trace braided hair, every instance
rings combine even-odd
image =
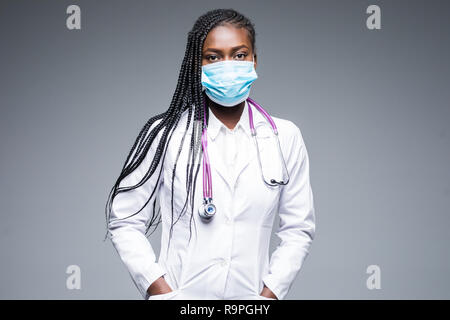
[[[202,52],[204,41],[211,30],[215,27],[228,24],[238,28],[244,28],[248,31],[248,35],[255,54],[255,32],[253,23],[243,15],[232,9],[216,9],[207,12],[197,19],[192,29],[188,34],[185,55],[182,63],[177,85],[170,106],[167,111],[150,118],[141,130],[130,151],[120,174],[109,194],[105,209],[107,224],[107,232],[104,240],[108,237],[110,216],[113,200],[119,193],[128,191],[140,187],[153,175],[162,159],[164,161],[165,153],[172,134],[178,123],[183,113],[187,110],[188,114],[185,132],[180,145],[172,173],[172,193],[171,197],[172,217],[172,224],[170,229],[169,246],[173,227],[173,189],[177,162],[184,143],[184,138],[191,122],[192,114],[194,114],[194,123],[191,137],[189,155],[189,163],[196,164],[195,178],[193,179],[194,165],[187,164],[186,178],[187,195],[183,210],[179,216],[183,213],[190,199],[192,211],[195,192],[195,185],[201,162],[197,160],[200,155],[198,151],[201,150],[201,133],[205,126],[203,119],[208,123],[209,116],[208,107],[204,111],[205,96],[202,91],[201,76]],[[149,168],[147,172],[139,183],[133,186],[119,187],[121,181],[135,170],[143,161],[155,138],[162,129],[163,131]],[[155,215],[156,199],[152,203],[153,208],[151,220],[147,223],[146,235],[152,225],[156,222],[155,230],[161,220],[156,221],[159,211]],[[146,203],[139,211],[121,219],[125,219],[139,213],[149,202],[156,190],[157,182],[155,187]],[[161,165],[158,181],[162,170]],[[190,218],[192,223],[193,213]],[[156,123],[151,130],[149,129]]]

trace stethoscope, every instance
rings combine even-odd
[[[262,177],[265,183],[271,187],[285,185],[289,182],[289,175],[281,148],[278,135],[278,131],[274,121],[268,113],[263,108],[250,98],[247,98],[248,105],[249,121],[251,130],[251,134],[256,145],[259,165],[261,170]],[[287,177],[287,179],[278,181],[275,179],[271,179],[267,181],[263,173],[260,155],[260,152],[256,136],[257,136],[253,121],[253,114],[250,105],[250,103],[263,114],[270,124],[272,128],[273,132],[277,139],[278,151],[283,163],[283,170]],[[217,210],[213,203],[212,190],[211,168],[207,151],[207,145],[206,103],[204,103],[204,128],[202,134],[203,162],[203,196],[204,200],[202,205],[199,209],[199,214],[202,219],[209,220],[215,216]]]

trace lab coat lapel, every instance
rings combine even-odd
[[[216,172],[225,182],[230,189],[232,185],[231,174],[227,168],[225,160],[222,156],[224,150],[223,149],[225,146],[217,144],[217,139],[213,140],[210,135],[211,134],[217,137],[217,134],[221,134],[219,132],[222,125],[219,119],[215,117],[210,109],[210,116],[208,128],[208,144],[207,146],[209,161],[212,172]],[[213,192],[214,194],[214,187],[215,181],[214,177],[212,177]]]
[[[238,160],[236,164],[236,175],[234,178],[232,175],[226,164],[225,160],[219,156],[223,150],[220,149],[224,147],[215,143],[208,143],[208,150],[212,150],[208,154],[209,156],[211,168],[222,178],[230,189],[230,190],[234,190],[235,184],[238,180],[240,176],[251,162],[257,157],[256,146],[253,138],[250,133],[250,126],[248,118],[248,111],[247,108],[243,110],[247,113],[246,119],[243,123],[249,136],[249,147],[247,151],[247,157],[238,156]],[[253,114],[253,122],[257,132],[260,153],[264,150],[264,141],[269,135],[268,126],[270,129],[270,124],[264,125],[267,120],[255,107],[251,106]],[[246,101],[247,107],[251,107],[250,106]]]
[[[213,144],[208,144],[208,149],[210,149],[211,153],[208,152],[210,163],[211,168],[224,180],[229,188],[232,188],[232,180],[231,173],[228,169],[225,162],[225,161],[226,160],[219,156],[221,152],[220,148],[224,148],[216,143],[211,143]],[[214,191],[214,179],[212,183],[213,185],[213,193]]]
[[[249,141],[250,145],[247,151],[247,157],[242,159],[241,157],[239,162],[238,160],[236,171],[237,173],[234,181],[233,181],[231,186],[234,188],[235,183],[237,182],[240,176],[251,162],[257,157],[257,150],[254,139],[250,132],[250,127],[248,119],[244,124],[249,135]],[[265,138],[269,137],[267,130],[261,130],[264,124],[267,120],[255,107],[251,106],[252,110],[253,117],[253,121],[255,128],[257,132],[259,152],[263,152],[265,144],[264,142]],[[246,111],[248,115],[248,110],[246,110]],[[250,107],[250,104],[247,105]]]

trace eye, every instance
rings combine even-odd
[[[244,60],[247,55],[248,54],[243,53],[239,53],[235,56],[239,59],[237,60]]]
[[[218,60],[216,59],[218,59],[216,55],[210,55],[206,57],[207,60],[213,62]]]

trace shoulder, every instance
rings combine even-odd
[[[295,158],[300,157],[306,153],[306,146],[303,138],[302,133],[298,125],[292,121],[287,119],[284,119],[271,116],[277,127],[279,134],[280,145],[285,159]]]
[[[302,135],[299,126],[292,121],[290,120],[272,116],[272,118],[276,125],[278,130],[280,139],[286,142],[298,142],[303,143]]]
[[[148,139],[148,138],[150,134],[157,126],[163,119],[158,119],[154,121],[146,131],[145,133],[145,137],[141,137],[141,141],[143,139]],[[153,141],[159,141],[161,137],[163,130],[159,130],[159,131],[157,134],[157,135]],[[142,135],[145,128],[148,124],[148,123],[142,127],[141,131],[141,135]]]
[[[159,119],[158,119],[153,122],[150,127],[150,131],[151,130],[153,129],[163,121],[163,118]]]
[[[189,120],[189,127],[187,132],[185,133],[190,134],[191,134],[192,126],[193,126],[194,112],[191,113],[191,115],[190,120],[189,117],[189,110],[187,109],[182,112],[178,121],[176,125],[174,123],[173,130],[173,134],[177,135],[180,134],[184,134],[185,132],[188,120]]]

